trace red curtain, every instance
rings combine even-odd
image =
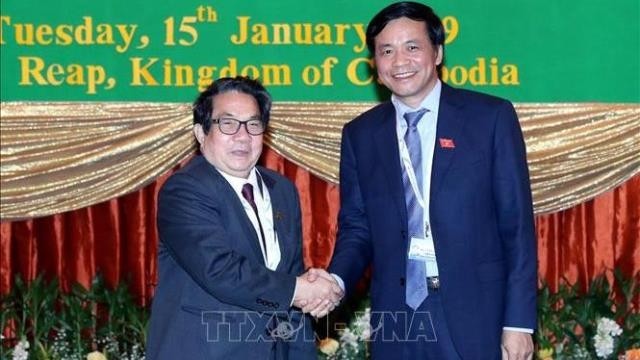
[[[17,273],[30,280],[41,273],[45,278],[58,277],[64,290],[77,281],[87,286],[97,273],[102,274],[107,282],[113,285],[123,280],[128,282],[142,304],[146,304],[152,296],[157,274],[156,266],[157,232],[155,225],[157,192],[169,174],[138,191],[94,206],[65,213],[30,220],[0,223],[0,294],[8,292]],[[561,279],[585,282],[607,269],[620,268],[625,274],[634,274],[640,270],[640,248],[637,243],[640,236],[640,174],[619,187],[592,200],[561,212],[536,217],[537,223],[540,277],[555,287]],[[262,160],[263,164],[280,172],[295,182],[300,192],[303,215],[304,259],[307,266],[327,266],[333,250],[339,201],[338,187],[322,180],[266,148]]]

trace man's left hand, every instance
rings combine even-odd
[[[533,358],[533,351],[534,349],[532,337],[529,333],[508,330],[504,330],[502,337],[502,360],[529,360]]]

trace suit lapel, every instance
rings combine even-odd
[[[392,103],[388,102],[382,112],[374,134],[374,139],[378,153],[378,157],[383,169],[383,174],[387,174],[386,178],[391,196],[394,200],[397,210],[400,215],[401,223],[406,225],[407,221],[406,207],[402,179],[402,170],[400,165],[399,144],[398,146],[395,116],[395,110]]]
[[[456,156],[455,142],[462,140],[460,135],[463,126],[462,117],[460,114],[462,105],[458,100],[454,89],[443,83],[440,101],[437,127],[431,178],[431,204],[433,204],[433,200],[441,188],[447,173]],[[450,140],[451,142],[449,146],[442,144]]]
[[[251,248],[257,262],[264,263],[264,259],[260,248],[258,235],[255,230],[240,200],[235,191],[225,178],[211,165],[212,172],[215,173],[217,182],[221,184],[223,191],[220,191],[220,196],[224,197],[224,202],[231,205],[233,214],[237,214],[239,220],[241,224],[241,230],[244,235],[240,238],[245,239],[249,239],[245,245]]]
[[[257,168],[262,178],[265,187],[265,191],[269,191],[273,219],[274,229],[277,236],[281,256],[276,271],[279,271],[286,267],[289,257],[288,251],[296,248],[292,242],[293,241],[287,232],[288,227],[286,224],[287,219],[285,217],[290,214],[285,215],[287,200],[283,194],[276,188],[276,180],[269,176],[266,172],[260,171],[260,168]]]

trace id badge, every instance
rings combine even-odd
[[[408,258],[414,260],[421,260],[425,261],[433,259],[435,256],[435,251],[434,246],[432,241],[428,241],[426,238],[422,238],[412,237],[410,242],[409,253]]]

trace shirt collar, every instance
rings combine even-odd
[[[258,193],[262,198],[262,181],[258,179],[259,175],[257,170],[255,167],[250,171],[248,179],[243,178],[234,176],[217,169],[220,173],[229,183],[235,191],[240,195],[244,184],[248,183],[252,185],[254,189],[254,195],[256,193],[255,189],[260,189]]]

